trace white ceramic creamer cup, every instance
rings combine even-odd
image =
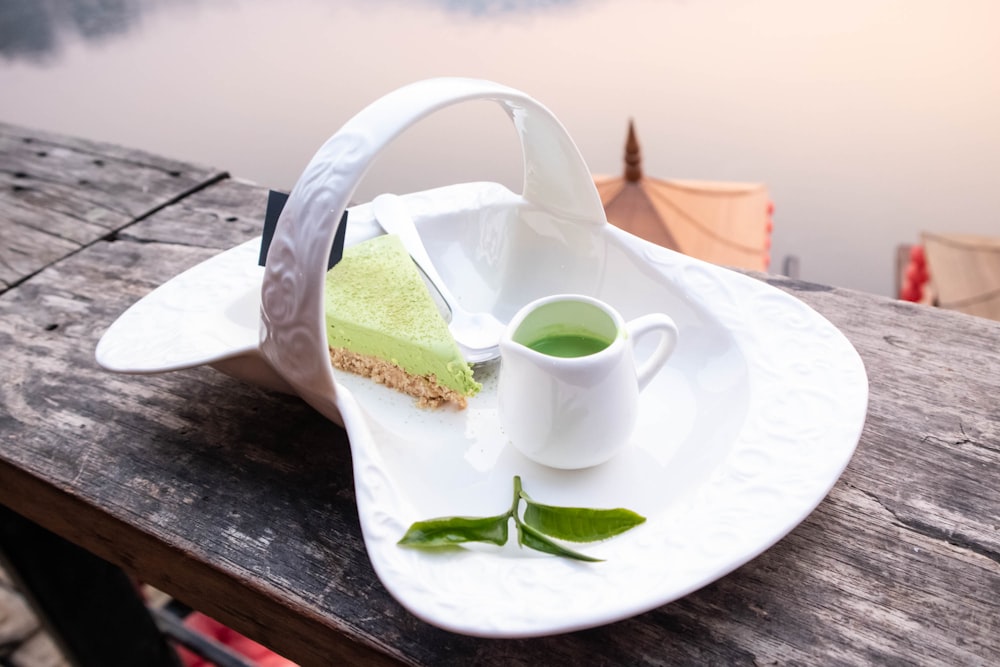
[[[679,331],[671,318],[664,314],[649,314],[627,322],[608,303],[583,295],[564,294],[545,297],[526,305],[514,316],[500,342],[501,364],[498,393],[500,425],[513,446],[529,459],[548,466],[563,469],[576,469],[594,466],[607,461],[628,443],[636,421],[639,393],[664,365],[676,346]],[[659,342],[648,358],[640,361],[635,358],[634,340],[647,335],[659,335]]]

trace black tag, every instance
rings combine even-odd
[[[288,198],[289,194],[270,190],[268,199],[265,216],[258,262],[260,266],[264,266],[271,241],[280,215]],[[337,229],[335,235],[328,262],[328,270],[338,263],[342,257],[345,241],[347,219],[348,215],[346,208]]]

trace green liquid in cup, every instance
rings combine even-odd
[[[567,358],[587,356],[601,351],[610,345],[610,341],[597,337],[584,334],[554,334],[539,339],[527,345],[531,349],[550,356]]]

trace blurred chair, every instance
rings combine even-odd
[[[899,297],[905,300],[937,306],[1000,321],[1000,237],[953,234],[941,234],[925,232],[921,236],[921,244],[911,247],[907,264],[900,281]]]

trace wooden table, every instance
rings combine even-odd
[[[757,276],[805,301],[845,332],[865,362],[872,387],[867,421],[854,459],[825,501],[792,533],[752,562],[685,598],[629,620],[586,631],[531,640],[486,640],[450,634],[411,617],[380,585],[368,561],[359,528],[346,434],[295,398],[266,392],[205,368],[147,377],[118,376],[97,368],[93,354],[101,333],[126,307],[181,270],[260,233],[267,189],[214,170],[105,145],[0,124],[0,504],[303,665],[399,662],[410,664],[999,664],[1000,647],[1000,323],[842,289],[762,275]]]

